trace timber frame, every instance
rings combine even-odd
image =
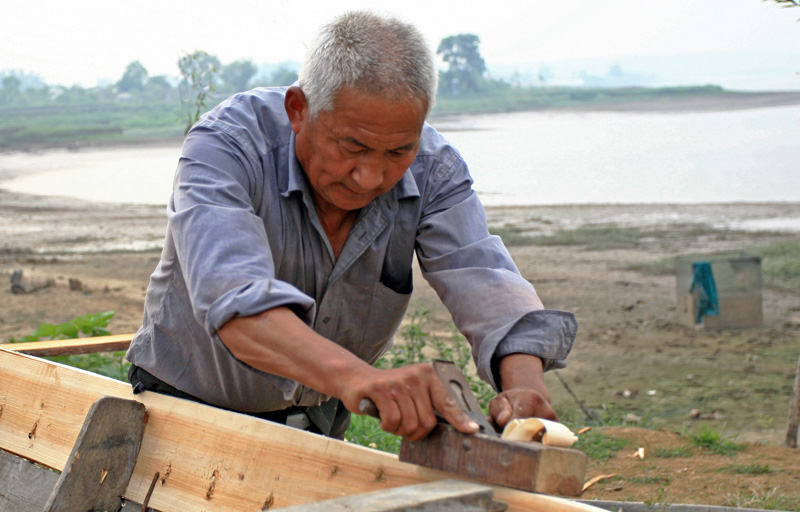
[[[130,335],[69,341],[32,344],[0,345],[0,511],[66,510],[257,511],[286,507],[320,510],[325,500],[360,498],[358,510],[406,510],[380,508],[368,499],[383,494],[402,488],[417,496],[441,495],[442,487],[450,488],[447,507],[409,505],[409,510],[481,510],[587,512],[603,510],[578,501],[466,481],[447,473],[401,462],[396,456],[248,416],[173,397],[146,392],[134,396],[128,384],[22,353],[46,354],[122,350],[130,340]],[[119,505],[100,505],[98,496],[106,491]],[[335,501],[325,506],[327,510],[337,510]]]

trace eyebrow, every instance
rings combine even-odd
[[[346,141],[368,150],[374,150],[370,147],[357,139],[348,136],[341,139],[341,140]],[[412,149],[419,141],[415,141],[396,148],[391,149],[388,151],[407,151]]]

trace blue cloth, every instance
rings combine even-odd
[[[695,296],[695,302],[696,324],[704,323],[703,322],[705,316],[719,316],[719,311],[718,298],[711,263],[707,261],[699,261],[693,263],[693,276],[690,288],[690,292]]]
[[[168,228],[163,252],[147,291],[143,324],[129,348],[127,359],[175,388],[215,405],[245,412],[258,412],[319,403],[328,398],[296,382],[250,368],[235,359],[215,333],[232,317],[254,315],[278,306],[289,306],[315,331],[372,364],[390,347],[411,298],[412,264],[415,252],[424,276],[452,314],[456,326],[470,341],[480,377],[495,385],[491,369],[491,358],[517,352],[541,356],[547,368],[563,368],[578,328],[572,313],[545,310],[532,285],[522,277],[499,238],[488,233],[484,211],[474,191],[468,169],[458,152],[429,125],[425,125],[416,159],[396,186],[361,210],[339,258],[335,257],[315,211],[311,188],[295,155],[295,138],[284,109],[285,88],[262,88],[233,96],[205,115],[186,136],[168,207]]]

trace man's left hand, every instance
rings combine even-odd
[[[512,419],[536,417],[557,421],[557,416],[550,404],[550,395],[544,382],[542,360],[535,356],[525,354],[515,353],[502,358],[499,365],[499,375],[503,391],[492,400],[489,406],[490,418],[496,427],[502,429]]]
[[[504,391],[496,396],[489,404],[489,411],[493,425],[502,429],[512,419],[535,417],[558,421],[556,414],[549,402],[538,391],[528,388],[516,388]]]

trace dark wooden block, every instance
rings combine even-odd
[[[45,507],[45,512],[118,511],[122,504],[122,496],[128,484],[136,462],[144,431],[145,407],[141,402],[106,396],[97,400],[90,409],[70,455]]]
[[[549,447],[537,442],[525,442],[507,441],[481,434],[469,435],[462,434],[449,425],[439,424],[429,436],[417,442],[402,441],[399,459],[403,461],[468,477],[481,482],[500,485],[533,492],[571,496],[580,496],[584,482],[587,456],[582,452],[572,449]]]

